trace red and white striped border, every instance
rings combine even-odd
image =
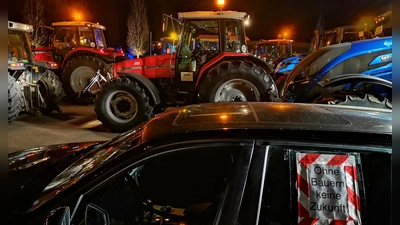
[[[361,225],[361,217],[360,212],[361,208],[359,194],[358,179],[355,160],[355,156],[347,155],[321,154],[306,153],[296,153],[297,175],[298,205],[298,225],[305,225]],[[349,216],[348,220],[333,220],[314,218],[310,218],[308,210],[309,209],[310,195],[309,197],[310,188],[307,177],[307,168],[309,164],[334,165],[343,166],[346,173],[346,179],[348,196],[348,202]]]

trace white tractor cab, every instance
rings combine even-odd
[[[8,21],[8,121],[11,122],[18,116],[20,112],[28,112],[36,115],[47,114],[54,110],[61,112],[59,105],[62,99],[65,95],[61,83],[56,75],[47,68],[54,62],[42,61],[35,61],[33,56],[31,43],[28,34],[34,30],[31,25]]]

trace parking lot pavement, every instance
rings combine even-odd
[[[93,105],[87,106],[78,106],[67,103],[63,103],[60,107],[63,113],[54,112],[46,116],[36,116],[29,114],[22,114],[14,121],[10,124],[8,124],[8,153],[24,149],[46,145],[71,142],[90,141],[97,141],[106,140],[115,137],[119,133],[112,133],[107,129],[101,126],[101,122],[97,120]]]

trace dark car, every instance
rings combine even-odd
[[[96,143],[80,143],[42,147],[9,154],[8,178],[9,182],[8,224],[189,224],[275,224],[391,224],[391,166],[392,144],[392,111],[387,109],[359,108],[348,106],[288,103],[233,102],[191,105],[165,112],[109,141]]]

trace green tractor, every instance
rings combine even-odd
[[[27,34],[33,31],[33,27],[30,25],[8,21],[8,122],[12,122],[21,112],[27,112],[36,115],[48,114],[55,110],[61,112],[59,106],[65,94],[59,79],[52,71],[48,69],[53,62],[40,60],[35,62],[31,48],[31,44]]]

